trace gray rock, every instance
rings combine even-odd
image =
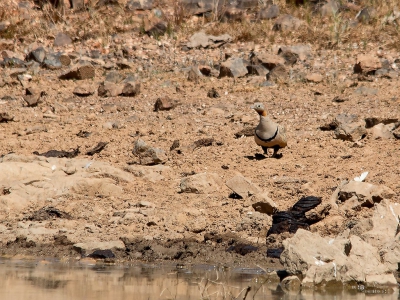
[[[206,194],[210,194],[216,192],[220,190],[221,183],[221,179],[219,178],[218,174],[214,173],[200,173],[193,175],[189,176],[182,179],[180,183],[180,191],[186,193]]]
[[[372,7],[365,7],[358,12],[355,18],[358,21],[366,24],[371,22],[376,16],[376,10]]]
[[[272,5],[261,9],[258,14],[258,18],[262,20],[274,19],[274,18],[278,17],[280,12],[279,7],[279,6],[274,4]]]
[[[248,63],[241,58],[231,58],[226,61],[222,63],[221,62],[219,78],[226,77],[232,77],[236,78],[245,76],[248,72],[247,67]]]
[[[106,75],[105,81],[115,83],[119,83],[123,81],[124,77],[123,75],[116,71],[110,71],[112,72],[108,72]]]
[[[126,5],[126,8],[129,10],[148,10],[153,9],[154,5],[153,0],[129,0]]]
[[[43,63],[44,60],[46,56],[46,52],[44,48],[42,47],[38,47],[30,52],[28,56],[30,60],[31,59],[32,59],[39,63]]]
[[[60,47],[73,44],[71,38],[66,34],[61,32],[57,34],[54,41],[54,46],[56,47]]]
[[[248,64],[247,69],[249,75],[254,75],[263,77],[265,79],[267,75],[269,72],[270,71],[263,66],[261,65],[249,65]]]
[[[355,115],[340,114],[335,118],[334,122],[336,125],[335,134],[338,139],[355,142],[361,139],[365,136],[367,132],[365,126],[365,121],[360,119]]]
[[[226,184],[232,191],[243,198],[247,198],[253,195],[257,194],[261,192],[261,189],[250,181],[250,180],[240,175],[237,175],[227,181]]]
[[[189,48],[214,48],[222,46],[224,44],[232,41],[232,37],[228,34],[226,34],[218,36],[209,35],[204,32],[203,30],[192,35],[189,39],[189,41],[186,46]]]
[[[44,67],[45,67],[51,70],[61,69],[63,66],[63,65],[60,59],[60,55],[56,53],[48,53],[45,58],[43,62]]]
[[[215,2],[214,0],[182,0],[181,3],[184,9],[187,13],[192,15],[197,14],[202,14],[208,12],[210,12],[214,10]]]
[[[268,73],[267,78],[269,81],[278,82],[287,82],[289,78],[289,73],[285,66],[283,65],[278,65],[278,66],[274,68]]]
[[[376,95],[378,94],[378,89],[366,87],[367,86],[359,86],[354,92],[357,94],[365,96]]]

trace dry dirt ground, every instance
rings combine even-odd
[[[119,183],[123,190],[120,195],[66,196],[35,201],[22,212],[2,214],[2,255],[21,255],[72,257],[80,256],[71,245],[78,242],[123,240],[129,248],[115,251],[117,258],[124,260],[178,259],[193,262],[215,262],[256,263],[266,261],[266,233],[271,223],[271,216],[255,213],[250,199],[235,199],[224,182],[239,173],[268,193],[280,210],[288,209],[303,196],[320,196],[323,202],[329,200],[336,187],[345,179],[351,179],[365,171],[369,172],[367,181],[374,184],[385,185],[396,192],[395,202],[400,202],[399,165],[400,140],[373,139],[370,132],[357,144],[335,138],[333,131],[321,131],[320,126],[327,124],[338,114],[345,113],[368,117],[396,118],[400,117],[399,78],[372,77],[372,81],[358,81],[352,72],[356,56],[361,53],[376,53],[381,45],[370,43],[365,48],[324,50],[312,48],[313,58],[308,61],[310,67],[299,70],[306,73],[316,70],[325,75],[321,84],[295,80],[269,87],[260,87],[249,81],[252,77],[230,78],[200,77],[198,82],[188,81],[184,67],[192,66],[190,61],[217,59],[227,53],[248,56],[255,42],[234,42],[217,49],[207,49],[184,51],[171,39],[163,38],[159,41],[136,33],[121,34],[120,44],[129,39],[151,58],[138,66],[151,62],[153,70],[140,74],[141,92],[137,97],[116,97],[102,98],[95,94],[85,98],[74,96],[72,91],[84,82],[97,90],[107,71],[97,66],[95,78],[83,81],[58,79],[59,71],[40,70],[29,84],[46,93],[37,107],[27,107],[22,97],[26,90],[20,83],[0,88],[0,111],[15,116],[14,121],[0,123],[0,155],[11,153],[30,157],[35,150],[41,153],[52,149],[65,150],[80,147],[79,159],[105,162],[122,169],[137,162],[137,158],[132,152],[136,140],[140,138],[150,145],[164,150],[168,157],[161,172],[162,178],[150,178],[135,176],[133,181]],[[282,158],[257,159],[262,152],[251,137],[235,137],[236,132],[258,123],[258,114],[249,107],[255,102],[263,102],[272,118],[287,127],[288,147],[282,150]],[[203,172],[216,173],[220,180],[218,190],[209,194],[181,193],[179,188],[180,180],[189,175]],[[335,234],[345,228],[348,220],[345,216],[328,217],[310,228],[324,235]],[[29,216],[44,206],[52,206],[70,215],[70,220],[56,218],[43,221],[29,221]],[[60,230],[54,234],[30,244],[20,236],[20,228],[39,227]],[[259,251],[243,256],[226,250],[229,246],[240,242],[257,246]],[[158,98],[167,96],[178,104],[169,111],[154,111],[154,104]],[[86,151],[94,147],[99,141],[108,143],[104,150],[92,156],[85,155]],[[211,137],[214,141],[211,146],[195,148],[191,147],[196,140]],[[377,94],[362,95],[355,92],[361,86],[376,89]],[[136,208],[139,201],[148,201],[153,209],[143,212]],[[273,52],[273,44],[256,44],[258,51]],[[135,216],[125,221],[116,212],[133,211]],[[28,134],[20,133],[39,125],[44,126],[45,130]],[[206,93],[213,87],[219,92],[220,98],[209,98]],[[397,51],[388,51],[388,57],[400,58]],[[179,140],[180,147],[170,151],[174,140]],[[81,131],[91,132],[89,137],[76,136]],[[81,45],[75,44],[67,50],[78,51]],[[363,217],[362,211],[351,217],[355,219]],[[337,96],[344,98],[343,102],[332,101]],[[124,75],[133,71],[118,70]],[[204,242],[206,236],[212,236],[208,242]],[[169,47],[165,52],[163,44]]]

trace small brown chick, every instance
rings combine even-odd
[[[255,110],[260,116],[260,121],[258,125],[255,129],[255,133],[254,135],[256,144],[262,147],[265,154],[268,154],[268,149],[273,147],[274,151],[272,157],[276,158],[281,157],[278,154],[279,149],[286,147],[287,145],[286,131],[284,127],[272,121],[267,115],[265,107],[262,103],[256,102],[251,108]]]

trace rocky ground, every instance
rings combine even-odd
[[[0,23],[2,65],[0,81],[0,190],[0,239],[3,256],[19,255],[105,258],[115,260],[175,260],[183,262],[233,263],[281,265],[277,258],[266,258],[267,249],[276,249],[300,227],[330,238],[349,230],[373,216],[377,204],[385,200],[397,205],[400,199],[399,168],[399,75],[400,59],[398,35],[393,35],[399,14],[391,5],[374,7],[351,3],[344,7],[333,1],[313,6],[299,6],[283,3],[248,6],[251,0],[215,16],[212,11],[179,10],[184,6],[161,3],[131,1],[124,3],[85,3],[84,8],[58,10],[50,5],[10,1],[11,8]],[[253,130],[258,123],[258,114],[249,107],[255,102],[264,102],[271,118],[287,128],[288,144],[279,160],[262,154],[262,149],[254,143]],[[314,196],[321,200],[307,209],[298,224],[290,222],[271,235],[272,216],[278,211],[288,211],[300,198]],[[351,180],[367,171],[366,183]]]

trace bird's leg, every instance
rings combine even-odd
[[[275,146],[273,147],[274,151],[272,157],[273,158],[278,158],[281,156],[277,154],[279,153],[278,152],[280,148],[279,146]]]
[[[268,155],[268,149],[270,148],[262,146],[262,148],[264,152],[264,154]]]

